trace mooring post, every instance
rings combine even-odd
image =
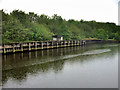
[[[28,45],[29,43],[29,52],[31,49],[31,43],[29,41]]]

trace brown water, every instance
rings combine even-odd
[[[3,88],[117,88],[118,86],[118,52],[119,44],[92,44],[91,45],[72,47],[70,47],[62,48],[45,50],[41,51],[37,51],[20,53],[5,55],[3,57],[3,73],[2,71],[3,77],[2,75]]]

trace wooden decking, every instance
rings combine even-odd
[[[16,43],[6,44],[2,44],[0,47],[0,53],[6,54],[7,53],[23,52],[26,51],[39,50],[52,48],[67,47],[72,46],[85,45],[86,41],[84,40],[75,40],[73,41],[42,41],[30,42]]]

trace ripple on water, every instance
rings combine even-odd
[[[99,54],[107,52],[110,52],[112,50],[108,49],[96,49],[98,50],[93,50],[87,51],[81,54],[71,55],[67,55],[62,58],[63,59],[71,58],[76,57],[82,55],[92,55]]]

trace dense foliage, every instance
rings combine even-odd
[[[116,40],[120,40],[120,26],[115,25],[117,24],[107,22],[107,23],[92,21],[83,21],[85,20],[76,21],[72,19],[71,19],[67,21],[60,16],[59,16],[56,14],[51,17],[48,16],[43,14],[41,15],[40,16],[32,12],[26,13],[20,10],[15,10],[13,11],[9,14],[5,13],[2,9],[2,35],[3,43],[12,42],[32,41],[37,41],[52,40],[52,35],[62,35],[64,38],[64,40],[77,40],[87,38],[95,38],[105,40],[111,39]]]

